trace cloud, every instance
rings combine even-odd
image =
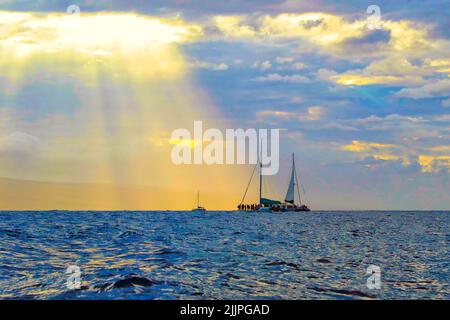
[[[381,30],[369,30],[367,19],[351,20],[337,14],[318,12],[309,13],[286,13],[275,15],[255,15],[219,16],[214,18],[215,27],[223,33],[225,37],[229,38],[271,41],[278,39],[299,39],[304,40],[318,47],[323,48],[326,53],[336,55],[343,59],[351,59],[355,57],[370,57],[400,54],[406,57],[419,57],[426,56],[430,51],[443,50],[449,41],[438,39],[430,39],[431,25],[409,20],[394,21],[385,19],[381,20]]]
[[[276,63],[281,64],[286,64],[291,63],[295,61],[295,58],[293,57],[281,57],[277,56],[275,60],[276,60]]]
[[[399,97],[415,99],[420,99],[440,97],[446,97],[450,96],[450,79],[444,79],[442,80],[430,80],[424,85],[420,87],[414,88],[405,88],[396,93],[395,96]]]
[[[66,13],[28,13],[0,11],[0,68],[3,75],[18,82],[28,74],[37,69],[53,70],[65,76],[80,77],[86,83],[92,84],[99,81],[98,72],[113,73],[116,80],[126,76],[123,68],[127,69],[128,76],[141,79],[168,79],[181,78],[187,66],[178,47],[180,43],[189,43],[200,38],[203,33],[202,27],[196,24],[189,24],[180,19],[168,19],[128,13],[84,13],[79,16],[70,15]]]
[[[301,121],[299,122],[308,121],[316,121],[322,119],[326,114],[326,109],[321,106],[311,106],[306,109],[306,111],[298,112],[287,111],[277,110],[265,110],[257,112],[257,118],[281,119],[287,121]]]
[[[341,147],[342,150],[359,153],[366,152],[374,151],[382,149],[392,149],[397,147],[396,145],[392,144],[388,144],[372,142],[367,142],[354,140],[351,144],[345,145]]]
[[[450,172],[450,156],[437,156],[423,155],[419,155],[417,162],[418,162],[421,167],[422,172],[429,173],[438,173],[443,170],[446,171]]]
[[[280,71],[285,70],[302,70],[306,68],[306,64],[302,62],[296,61],[295,57],[291,56],[283,57],[278,56],[275,58],[275,62],[278,66],[275,67],[275,69]]]
[[[369,116],[369,117],[351,120],[353,122],[357,124],[374,124],[378,126],[382,123],[390,122],[394,122],[395,124],[393,125],[398,126],[400,122],[411,122],[415,123],[420,122],[424,122],[428,121],[421,117],[407,116],[405,116],[397,114],[391,114],[384,117],[381,117],[373,115]]]
[[[425,82],[424,77],[429,76],[433,74],[433,70],[424,68],[420,66],[414,65],[404,57],[399,57],[395,56],[380,60],[374,61],[365,68],[363,69],[354,69],[339,73],[335,71],[323,68],[316,73],[316,77],[320,80],[332,82],[343,85],[354,85],[358,86],[373,85],[409,85],[416,86],[419,84]]]
[[[214,25],[222,32],[225,37],[242,38],[253,37],[257,35],[257,32],[250,26],[245,24],[245,16],[214,16],[213,21]]]
[[[450,150],[450,146],[423,147],[415,146],[409,147],[405,145],[388,144],[372,142],[356,141],[352,141],[352,143],[340,147],[341,150],[347,151],[359,154],[364,158],[372,158],[376,160],[389,161],[401,161],[404,166],[411,166],[411,159],[414,158],[421,168],[421,172],[428,173],[438,173],[444,170],[450,172],[450,155],[447,154]]]
[[[282,75],[275,73],[264,76],[255,78],[256,81],[261,82],[280,82],[299,83],[306,83],[310,82],[310,79],[304,76],[300,75]]]
[[[320,68],[316,73],[316,78],[323,81],[333,81],[333,77],[334,78],[339,75],[338,74],[336,71],[325,68]]]
[[[429,149],[430,151],[439,152],[450,152],[450,145],[442,145],[444,146],[439,146],[433,147]]]
[[[362,75],[354,74],[348,73],[350,74],[344,74],[333,78],[334,81],[339,84],[351,86],[355,85],[355,86],[378,85],[385,85],[398,84],[402,83],[402,78],[394,76],[390,76],[368,75]]]
[[[321,119],[326,114],[326,110],[324,107],[320,106],[312,106],[307,109],[307,119],[309,120],[313,120],[313,121]]]
[[[293,69],[297,70],[301,70],[305,68],[306,66],[307,65],[301,62],[297,62],[292,65]]]
[[[326,46],[337,43],[352,36],[358,36],[363,32],[360,24],[358,28],[359,22],[354,25],[348,23],[343,19],[336,15],[321,13],[314,13],[296,14],[287,13],[274,16],[264,16],[259,20],[260,33],[267,36],[268,35],[276,37],[297,38],[305,38],[314,43],[322,46]]]
[[[229,69],[229,67],[227,64],[221,63],[218,64],[204,61],[195,60],[190,63],[191,67],[205,69],[215,71],[225,71]]]
[[[28,157],[36,153],[42,145],[42,143],[40,139],[32,135],[22,132],[15,132],[6,136],[0,137],[0,152],[3,158],[8,157]]]
[[[368,158],[372,158],[376,160],[385,161],[401,161],[404,166],[409,166],[410,162],[409,155],[405,154],[401,151],[400,146],[393,144],[389,144],[374,142],[368,142],[355,140],[350,144],[344,145],[339,148],[342,150],[347,151],[359,154],[362,159]]]
[[[338,64],[337,71],[331,69],[329,63],[323,63],[321,69],[316,73],[317,79],[345,86],[373,86],[400,87],[398,94],[388,93],[397,97],[411,97],[417,99],[423,97],[446,97],[443,91],[449,91],[447,87],[433,90],[436,85],[429,85],[430,82],[440,82],[443,74],[450,74],[450,61],[447,57],[450,40],[437,36],[434,24],[408,20],[389,20],[387,16],[383,17],[380,30],[370,30],[367,25],[367,19],[351,19],[346,16],[335,13],[312,12],[308,13],[288,13],[268,15],[264,14],[230,16],[215,26],[229,39],[263,45],[272,44],[283,48],[297,46],[299,51],[323,54],[330,57]],[[278,72],[287,68],[294,70],[304,69],[305,65],[294,60],[295,55],[290,54],[278,55],[274,58],[278,66],[273,67],[271,62],[266,69],[272,68]],[[259,77],[258,81],[290,81],[284,76],[273,74],[268,77]],[[342,61],[348,62],[345,66],[358,65],[358,68],[342,68]]]
[[[265,61],[261,62],[255,62],[252,66],[253,68],[263,70],[261,71],[266,71],[272,68],[272,64],[271,61]]]
[[[295,117],[297,115],[293,112],[282,111],[270,110],[262,110],[264,111],[259,111],[257,114],[258,117],[273,117],[287,119],[291,119]]]
[[[65,13],[53,13],[45,14],[12,12],[0,11],[0,22],[9,24],[7,29],[3,28],[0,38],[1,42],[0,49],[11,51],[17,56],[21,56],[38,52],[59,52],[67,48],[88,51],[110,50],[119,48],[127,50],[150,47],[163,44],[187,42],[197,39],[202,35],[202,26],[186,23],[180,20],[172,20],[127,13],[84,13],[79,16],[69,15]]]
[[[426,59],[426,62],[428,65],[436,70],[436,72],[442,73],[446,73],[450,74],[450,60],[448,59]]]
[[[378,30],[374,30],[366,31],[368,32],[363,34],[359,37],[351,38],[347,39],[344,43],[344,45],[346,45],[354,47],[359,47],[363,45],[368,45],[372,46],[372,48],[378,44],[379,42],[388,44],[387,43],[390,41],[391,37],[390,38],[391,31],[389,30],[382,29]]]
[[[391,75],[401,77],[419,77],[428,76],[433,74],[432,70],[428,69],[421,65],[411,63],[411,61],[404,57],[397,56],[390,57],[375,61],[371,63],[364,69],[367,74],[378,75]]]

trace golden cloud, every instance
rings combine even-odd
[[[389,154],[374,154],[373,157],[378,160],[390,161],[394,161],[402,159],[398,156],[393,155]]]
[[[431,76],[436,72],[434,69],[426,65],[414,65],[409,60],[404,57],[397,56],[393,56],[380,60],[374,61],[365,68],[361,69],[350,70],[340,74],[331,70],[322,69],[318,74],[318,77],[323,80],[333,82],[344,85],[353,85],[360,86],[378,84],[392,84],[415,85],[424,83],[424,77]]]
[[[373,151],[379,149],[389,149],[396,148],[397,146],[393,144],[387,144],[371,142],[366,142],[362,141],[354,140],[351,144],[345,145],[340,148],[343,150],[353,152],[357,152],[357,153]]]
[[[216,16],[212,18],[214,24],[225,36],[230,37],[244,38],[245,37],[253,37],[257,35],[257,33],[251,26],[245,25],[245,17],[241,16]]]
[[[443,170],[448,170],[450,173],[450,155],[431,154],[450,151],[450,146],[423,147],[409,148],[405,146],[372,142],[352,141],[353,143],[339,147],[342,150],[352,152],[359,154],[361,158],[366,158],[370,157],[377,160],[388,161],[401,161],[404,166],[409,166],[411,163],[410,158],[416,158],[418,163],[421,167],[421,172],[437,173]],[[430,154],[423,154],[420,152],[427,152]]]
[[[111,13],[97,13],[77,15],[59,14],[20,13],[12,12],[0,12],[1,29],[0,36],[2,49],[14,51],[16,55],[24,55],[36,52],[56,52],[63,49],[72,48],[89,51],[95,54],[101,52],[105,54],[112,50],[145,48],[149,49],[154,45],[186,42],[198,38],[202,33],[202,28],[197,25],[188,24],[180,20],[170,20],[133,14]]]
[[[325,13],[317,12],[303,14],[287,13],[276,15],[250,16],[218,16],[214,18],[214,24],[227,38],[248,39],[259,41],[264,41],[282,39],[297,39],[302,40],[324,50],[325,53],[333,55],[341,59],[352,60],[355,56],[362,57],[377,57],[381,59],[374,62],[366,68],[361,70],[351,70],[342,74],[334,74],[327,80],[343,85],[350,85],[361,86],[379,84],[411,84],[416,85],[422,83],[425,77],[450,72],[450,61],[446,58],[449,44],[449,40],[435,39],[430,37],[431,26],[414,21],[407,20],[393,21],[384,19],[380,21],[380,29],[378,34],[368,27],[367,19],[355,20],[351,21],[342,16]],[[442,58],[415,65],[410,62],[416,59],[427,59],[432,52],[433,56]]]
[[[426,62],[438,72],[441,73],[449,73],[450,75],[450,60],[448,59],[438,59],[436,60],[427,60]]]
[[[430,151],[439,152],[450,152],[450,145],[444,145],[442,146],[438,146],[430,148]]]
[[[0,71],[15,82],[20,81],[21,77],[32,68],[39,66],[62,73],[82,77],[88,84],[98,81],[98,72],[110,72],[117,80],[126,74],[140,79],[158,78],[160,79],[178,77],[188,66],[175,45],[197,39],[202,35],[202,26],[189,24],[179,19],[165,19],[129,13],[84,13],[80,15],[74,15],[55,13],[24,13],[0,11]]]
[[[257,117],[266,119],[271,118],[276,118],[285,120],[312,121],[320,120],[325,116],[327,112],[325,108],[321,106],[312,106],[301,112],[293,112],[277,110],[264,110],[257,113]]]
[[[337,75],[330,78],[339,84],[351,86],[353,85],[360,86],[379,84],[398,83],[402,81],[402,78],[394,76],[375,76],[352,74],[346,74],[342,75]]]
[[[368,20],[364,19],[349,21],[345,17],[333,14],[317,12],[299,14],[295,13],[285,13],[277,15],[249,16],[243,15],[215,16],[212,21],[217,28],[228,37],[245,38],[294,38],[304,39],[327,49],[336,49],[336,52],[340,52],[342,48],[336,47],[352,40],[360,41],[366,36],[371,34],[372,30],[368,26]],[[377,53],[384,56],[387,50],[410,56],[415,56],[425,53],[429,50],[440,48],[444,44],[440,41],[430,40],[429,35],[430,26],[407,20],[393,21],[384,19],[380,21],[380,29],[389,33],[389,37],[386,41],[387,47],[383,47],[383,52]],[[375,46],[370,54],[374,54]]]
[[[261,117],[274,117],[288,119],[295,117],[295,113],[291,112],[284,111],[270,110],[265,110],[258,112],[258,114],[257,115]]]
[[[422,169],[422,172],[431,173],[437,173],[442,170],[446,170],[450,173],[450,156],[439,156],[423,155],[419,155],[418,160],[417,160]]]
[[[303,14],[282,14],[275,16],[265,16],[260,19],[260,34],[266,36],[301,38],[305,38],[316,44],[324,46],[329,46],[337,43],[341,43],[348,38],[358,37],[363,34],[364,30],[365,21],[356,21],[352,23],[348,23],[341,17],[335,15],[322,13],[307,13]]]
[[[373,142],[368,142],[355,140],[351,143],[340,147],[341,150],[358,153],[361,158],[366,158],[370,157],[377,160],[388,161],[401,161],[404,166],[409,166],[410,164],[409,156],[402,151],[400,146],[393,144],[389,144]]]

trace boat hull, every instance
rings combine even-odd
[[[302,208],[298,209],[292,210],[289,212],[308,212],[312,211],[308,208]]]
[[[311,209],[305,206],[306,207],[302,207],[285,210],[288,212],[310,212],[311,210]]]
[[[262,207],[256,210],[245,210],[243,211],[239,210],[239,212],[246,212],[265,213],[274,213],[293,212],[310,212],[311,210],[310,208],[305,205],[303,205],[298,207],[294,207],[276,208],[278,209],[267,207]]]

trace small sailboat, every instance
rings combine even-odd
[[[311,211],[309,207],[302,203],[300,194],[299,185],[295,164],[295,157],[292,153],[292,163],[291,176],[284,202],[269,199],[269,198],[262,198],[262,164],[259,160],[253,171],[243,198],[241,202],[238,206],[239,211],[277,212],[294,212]],[[259,203],[257,204],[248,205],[244,204],[245,198],[253,177],[257,165],[259,168]],[[295,200],[295,191],[297,191],[298,197],[298,205]]]
[[[192,209],[192,212],[202,213],[206,213],[206,209],[205,208],[200,206],[199,195],[199,190],[197,193],[197,208]]]

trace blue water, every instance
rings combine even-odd
[[[437,299],[450,298],[449,246],[450,242],[450,212],[322,212],[270,214],[215,212],[204,214],[185,212],[0,212],[0,298],[7,299],[304,299],[357,299],[428,298]],[[377,264],[381,269],[381,289],[367,289],[366,267]],[[68,289],[66,269],[71,265],[77,265],[81,270],[81,287],[77,290]]]

